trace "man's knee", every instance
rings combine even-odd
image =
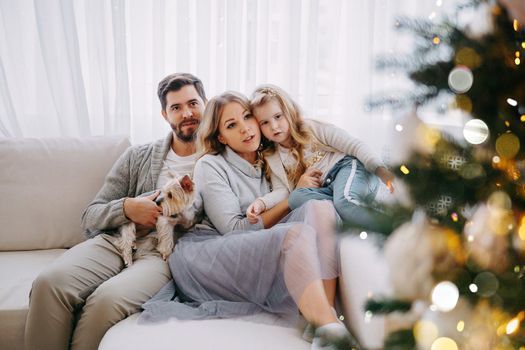
[[[141,302],[137,302],[133,296],[129,295],[127,297],[125,290],[130,285],[115,283],[103,283],[87,298],[85,307],[84,308],[84,313],[88,313],[94,316],[102,322],[107,322],[113,324],[134,313],[140,311]]]
[[[66,296],[67,292],[67,288],[69,284],[69,280],[67,274],[61,269],[55,269],[51,268],[45,270],[41,272],[33,282],[30,297],[33,298],[41,296],[53,296],[57,298]]]

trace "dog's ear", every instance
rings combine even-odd
[[[186,192],[190,192],[193,191],[193,183],[191,179],[188,175],[185,175],[180,181],[181,186]]]

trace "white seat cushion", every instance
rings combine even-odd
[[[240,350],[250,349],[255,350],[309,350],[311,345],[301,338],[301,333],[298,329],[254,322],[238,319],[221,319],[182,321],[174,319],[164,323],[140,325],[136,323],[139,314],[135,314],[113,326],[105,335],[98,350],[124,349],[129,350],[142,350],[150,348],[161,349],[182,349],[215,350],[219,349]]]
[[[49,250],[24,251],[4,252],[0,252],[0,310],[14,310],[27,309],[29,302],[29,293],[31,289],[32,283],[42,270],[66,251],[65,249],[53,249]]]

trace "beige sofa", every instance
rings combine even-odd
[[[31,284],[42,269],[69,248],[83,240],[80,224],[81,213],[102,185],[105,176],[118,156],[130,145],[125,137],[90,137],[92,138],[0,139],[0,349],[24,349],[23,337]],[[119,349],[171,348],[175,346],[184,349],[308,349],[311,345],[302,339],[299,329],[280,327],[271,315],[258,315],[248,318],[224,320],[189,321],[184,322],[176,320],[154,325],[137,325],[137,313],[118,323],[109,330],[100,345],[100,350]],[[383,332],[383,319],[366,319],[362,306],[365,299],[371,294],[384,291],[387,272],[383,261],[374,246],[354,236],[344,241],[342,246],[343,290],[341,294],[350,326],[356,335],[367,348],[380,348]]]

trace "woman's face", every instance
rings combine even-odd
[[[260,144],[260,131],[257,120],[253,116],[250,111],[246,109],[240,104],[236,102],[230,102],[224,106],[219,123],[219,134],[218,138],[221,143],[227,145],[242,157],[251,163],[254,163],[256,159],[256,152]]]

